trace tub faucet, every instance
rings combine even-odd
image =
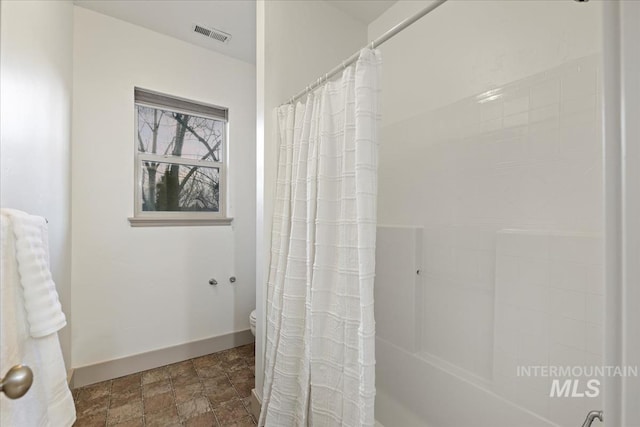
[[[589,412],[583,424],[582,423],[582,427],[591,427],[591,426],[593,422],[596,417],[601,423],[603,420],[603,411],[598,411],[594,410]]]

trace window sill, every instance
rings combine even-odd
[[[131,227],[163,227],[186,226],[226,226],[231,225],[233,218],[143,218],[130,217],[128,218]]]

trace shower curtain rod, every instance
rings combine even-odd
[[[412,16],[402,21],[380,36],[364,47],[376,48],[396,35],[447,1],[448,0],[435,0],[435,1]],[[352,64],[358,59],[360,52],[358,51],[351,56],[336,67],[331,70],[322,77],[318,78],[315,82],[308,86],[296,95],[289,99],[289,103],[293,104],[297,100],[319,86],[330,78],[342,71],[348,66]]]

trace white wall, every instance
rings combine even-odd
[[[265,312],[264,305],[266,296],[263,292],[266,283],[269,259],[271,216],[277,156],[277,147],[274,109],[355,52],[366,43],[366,26],[324,1],[302,1],[270,0],[258,2],[257,49],[264,49],[258,53],[258,99],[262,99],[258,107],[259,140],[264,136],[264,146],[258,148],[258,198],[256,278],[256,288],[258,328],[256,351],[259,356],[263,353]],[[263,380],[262,357],[256,357],[256,391],[261,397]]]
[[[379,409],[399,404],[422,420],[419,425],[456,426],[471,422],[479,426],[502,425],[501,417],[509,410],[510,425],[579,425],[589,408],[596,409],[603,403],[598,399],[549,399],[550,384],[544,379],[515,378],[517,365],[590,365],[602,362],[602,162],[599,113],[600,2],[512,1],[449,1],[381,47],[383,60],[382,85],[382,121],[379,172],[378,223],[424,228],[421,285],[413,297],[421,302],[415,321],[420,335],[404,349],[377,338],[378,384],[382,397],[396,401],[377,403],[377,419],[383,423],[395,417]],[[399,2],[368,27],[370,39],[424,6],[425,2]],[[473,422],[469,417],[480,405],[486,413]],[[412,371],[399,372],[397,360],[411,360],[399,366],[413,366]],[[404,307],[389,305],[386,319]],[[444,398],[412,398],[431,395],[438,389]],[[458,400],[456,409],[442,404],[448,400]],[[392,285],[413,288],[413,280]],[[379,277],[404,277],[387,272]],[[532,412],[513,410],[513,404]]]
[[[603,53],[604,131],[605,146],[606,224],[606,288],[605,365],[640,366],[640,291],[637,285],[640,277],[640,266],[637,261],[640,255],[638,240],[640,236],[640,155],[637,142],[640,137],[640,124],[637,119],[640,114],[640,53],[635,45],[640,35],[640,29],[637,24],[640,19],[640,3],[627,1],[605,2],[603,9],[603,37],[605,49]],[[614,377],[607,380],[604,413],[607,425],[635,425],[640,415],[640,381],[635,377]]]
[[[73,289],[74,301],[73,354],[74,366],[82,366],[248,329],[248,317],[255,304],[255,170],[255,66],[82,8],[74,7],[73,180]],[[234,217],[233,226],[131,228],[127,220],[134,212],[134,86],[229,108],[229,189],[228,214]],[[214,276],[220,284],[215,288],[207,283]],[[232,274],[239,278],[233,286],[227,280]]]
[[[1,13],[1,84],[0,160],[1,164],[0,203],[2,207],[18,209],[46,217],[49,221],[50,254],[51,268],[68,324],[59,334],[66,366],[70,367],[71,279],[70,204],[70,153],[72,70],[72,5],[70,1],[4,1],[0,3]]]

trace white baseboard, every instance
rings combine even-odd
[[[69,388],[73,389],[74,387],[74,377],[75,369],[71,368],[72,369],[67,370],[67,381]]]
[[[73,369],[71,384],[74,388],[91,384],[174,363],[254,342],[254,338],[249,329],[237,332],[174,346],[139,354],[81,367],[77,367]]]
[[[257,420],[259,419],[261,410],[261,401],[254,387],[251,391],[251,400],[250,411],[254,418]]]

